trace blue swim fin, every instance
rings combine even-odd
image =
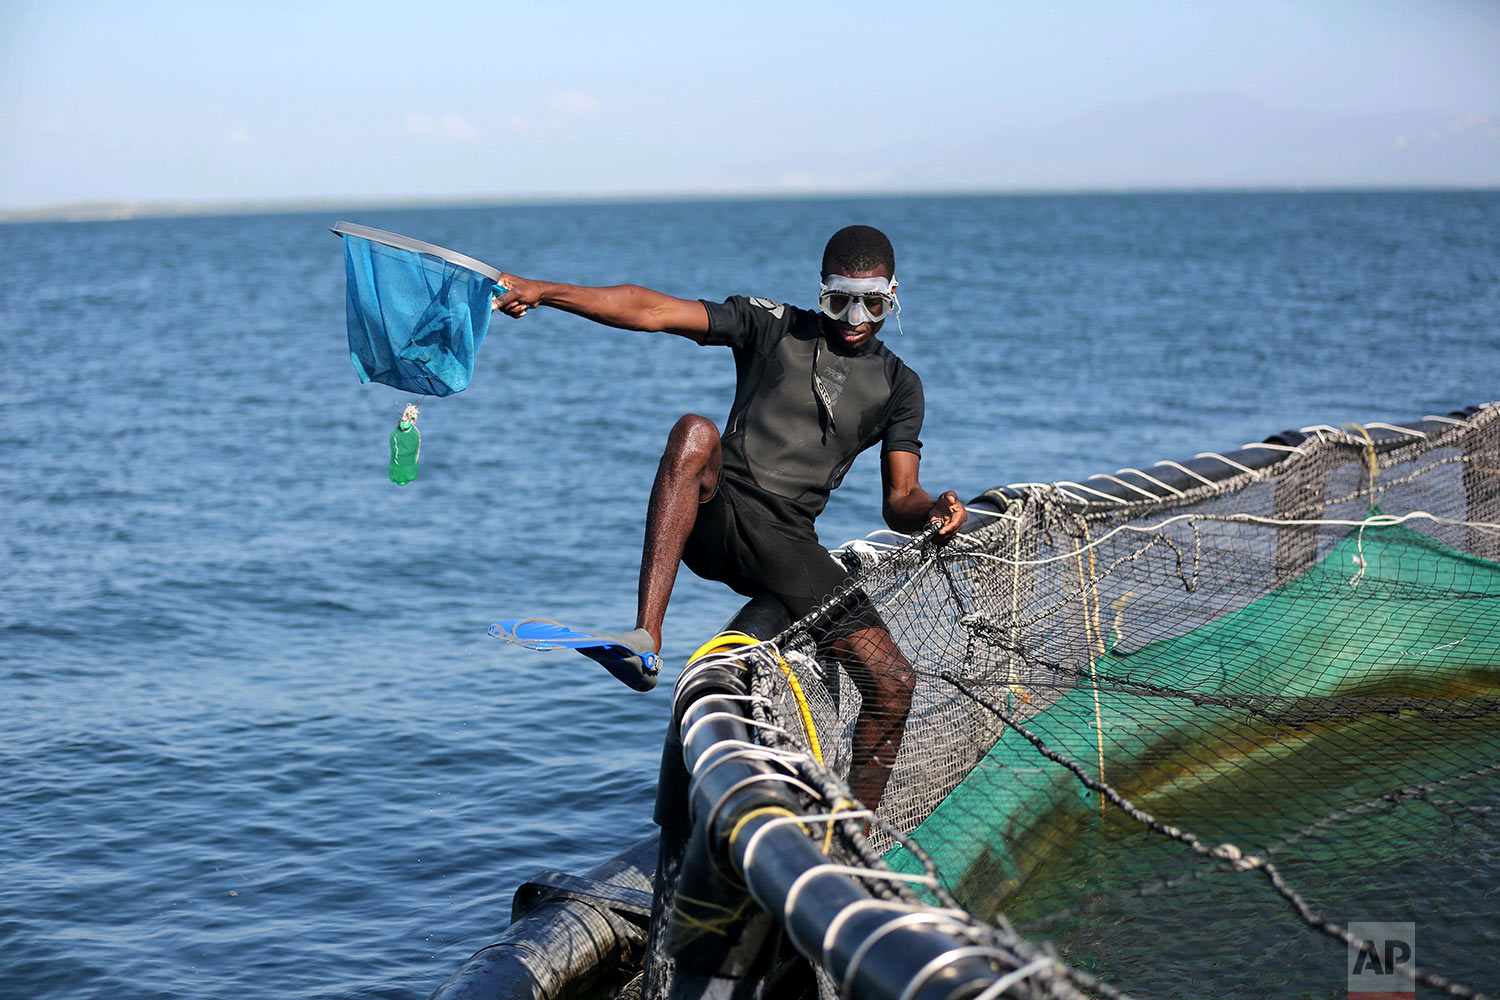
[[[524,647],[537,650],[564,648],[574,649],[604,666],[611,674],[633,689],[644,692],[654,688],[660,671],[660,659],[650,635],[644,628],[621,634],[602,634],[585,632],[548,619],[525,618],[498,621],[489,628],[489,634]]]

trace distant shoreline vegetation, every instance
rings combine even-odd
[[[136,219],[205,216],[295,214],[331,210],[386,210],[496,207],[510,205],[545,206],[549,205],[671,203],[746,201],[801,201],[805,200],[1065,196],[1280,194],[1329,194],[1496,193],[1500,187],[1455,185],[1389,186],[1385,185],[1357,186],[1268,185],[1256,187],[1147,187],[1035,188],[905,191],[893,190],[871,191],[662,192],[561,195],[501,198],[478,196],[453,198],[349,199],[318,198],[236,202],[91,201],[18,209],[0,209],[0,223],[125,221]]]

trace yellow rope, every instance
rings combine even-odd
[[[762,806],[750,810],[740,817],[731,830],[727,840],[732,849],[737,839],[747,823],[760,816],[770,815],[787,817],[797,815],[790,810],[781,806]],[[798,824],[805,834],[809,832],[803,824]]]
[[[835,823],[829,822],[825,824],[826,829],[822,853],[826,856],[830,854]],[[830,811],[831,816],[850,809],[854,804],[851,800],[840,797]]]
[[[824,762],[811,710],[802,687],[787,662],[778,655],[778,664],[788,681],[792,693],[798,705],[811,752],[821,766]],[[734,647],[759,644],[760,640],[745,633],[734,631],[726,631],[717,635],[701,646],[688,659],[689,664],[704,655]]]
[[[778,656],[778,662],[789,683],[792,692],[798,704],[803,721],[811,752],[821,766],[824,762],[810,708],[800,684],[788,663]]]
[[[747,634],[736,631],[726,631],[716,635],[701,646],[686,661],[690,663],[707,654],[735,646],[756,644],[760,641]]]
[[[1022,536],[1018,521],[1015,528],[1014,561],[1012,576],[1011,613],[1010,619],[1013,629],[1019,628],[1016,624],[1019,620],[1020,579],[1021,575]],[[1032,699],[1019,684],[1017,676],[1017,656],[1016,647],[1019,642],[1019,635],[1012,634],[1007,655],[1007,687],[1027,704]],[[1015,507],[1021,507],[1022,501],[1015,501]],[[1008,514],[1011,505],[1008,501],[1006,509]]]
[[[1097,616],[1098,596],[1095,582],[1096,566],[1093,549],[1086,520],[1078,518],[1082,531],[1082,538],[1076,541],[1081,590],[1084,614],[1085,635],[1094,704],[1099,778],[1101,784],[1105,783],[1102,720],[1094,653],[1095,639],[1097,635],[1100,657],[1105,654],[1105,647]],[[1084,570],[1083,551],[1088,541],[1089,569],[1086,579]],[[1105,813],[1106,803],[1104,796],[1100,795],[1101,816]],[[1090,608],[1089,595],[1092,590],[1094,597],[1094,609]]]
[[[1099,616],[1101,603],[1097,586],[1097,567],[1094,548],[1088,534],[1087,524],[1085,522],[1084,531],[1085,540],[1089,542],[1088,547],[1089,572],[1088,570],[1089,586],[1093,599],[1089,611],[1094,639],[1097,644],[1100,658],[1108,652],[1103,634]]]
[[[1115,601],[1115,616],[1113,628],[1114,637],[1117,649],[1122,640],[1123,632],[1123,618],[1126,602],[1136,592],[1133,587]]]
[[[1366,448],[1367,464],[1369,472],[1369,487],[1371,499],[1373,505],[1375,490],[1375,479],[1379,471],[1379,467],[1375,444],[1372,438],[1365,427],[1357,423],[1351,423],[1340,425],[1345,429],[1353,429],[1363,436],[1366,442]]]
[[[741,918],[753,900],[747,895],[734,909],[714,902],[683,896],[679,893],[674,897],[673,906],[674,920],[682,926],[724,937],[728,935],[728,929]],[[686,912],[681,908],[684,903],[710,910],[717,910],[722,915],[706,919],[702,919]]]
[[[778,806],[763,806],[750,810],[736,822],[728,837],[729,845],[733,847],[746,824],[752,820],[764,816],[792,817],[797,815],[786,808]],[[841,812],[851,810],[855,804],[850,800],[840,797],[830,811],[830,815],[836,815]],[[826,829],[822,851],[825,856],[831,852],[832,837],[835,823],[829,822],[824,825]],[[798,822],[798,827],[804,834],[811,835],[807,825]]]

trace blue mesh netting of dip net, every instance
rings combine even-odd
[[[331,229],[343,239],[346,274],[346,319],[351,360],[362,382],[380,382],[411,393],[445,397],[469,386],[475,359],[489,329],[491,297],[499,287],[500,271],[463,254],[404,236],[341,221]]]

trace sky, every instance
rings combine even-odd
[[[209,203],[506,199],[880,192],[1275,187],[1500,186],[1500,0],[1281,0],[787,3],[391,2],[386,1],[187,3],[0,0],[0,211],[89,202]]]

